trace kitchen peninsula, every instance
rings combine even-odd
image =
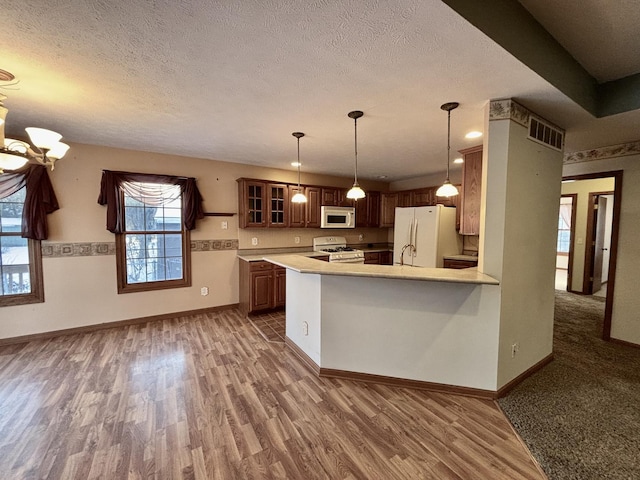
[[[495,397],[497,386],[500,290],[498,281],[473,269],[457,270],[450,269],[329,263],[298,255],[274,255],[263,258],[286,269],[286,342],[318,375],[367,380],[400,385],[427,388],[487,397]]]

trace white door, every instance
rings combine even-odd
[[[402,251],[404,247],[403,263],[406,265],[411,265],[413,259],[411,255],[411,247],[406,247],[412,243],[413,234],[414,212],[415,208],[411,207],[397,207],[395,210],[394,237],[394,265],[401,265],[401,259]]]
[[[414,235],[414,244],[415,248],[414,253],[413,266],[434,268],[437,267],[436,260],[438,229],[438,214],[439,210],[437,206],[429,207],[417,207],[415,210]]]

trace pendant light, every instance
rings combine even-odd
[[[298,184],[297,193],[291,198],[291,202],[296,203],[307,203],[307,198],[302,191],[300,183],[300,165],[301,167],[300,158],[300,138],[304,136],[305,134],[301,132],[293,132],[292,135],[297,138],[297,157],[298,179]]]
[[[353,111],[348,113],[348,117],[354,119],[354,129],[355,151],[355,162],[354,179],[354,183],[351,189],[347,193],[347,198],[356,200],[361,199],[365,197],[365,193],[358,184],[357,175],[357,119],[363,116],[363,111]]]
[[[448,126],[447,149],[447,172],[446,179],[442,186],[438,188],[436,192],[436,196],[443,197],[448,197],[458,195],[458,190],[450,181],[449,174],[450,152],[450,122],[451,110],[453,110],[459,106],[459,102],[450,102],[444,104],[440,107],[442,110],[447,111],[448,117]]]

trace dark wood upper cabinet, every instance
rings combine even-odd
[[[326,206],[339,206],[339,200],[338,195],[339,189],[333,188],[321,187],[321,205]]]
[[[384,192],[379,196],[381,197],[380,204],[380,221],[379,226],[382,227],[388,227],[386,228],[394,227],[395,217],[395,209],[398,205],[398,194],[394,192]]]
[[[305,206],[306,210],[305,219],[305,226],[311,228],[320,228],[321,224],[321,205],[322,187],[305,187],[305,193],[307,200]]]
[[[306,203],[294,203],[290,201],[289,204],[289,226],[295,228],[304,228],[306,223]],[[298,185],[289,185],[289,200],[298,192]],[[305,187],[300,187],[303,194],[305,190]]]
[[[460,228],[459,233],[465,235],[479,235],[480,231],[481,182],[482,180],[482,145],[459,151],[463,155],[464,161],[462,175],[462,193],[460,203]]]
[[[267,183],[267,204],[268,208],[267,219],[267,225],[270,227],[289,227],[289,186],[286,184]]]
[[[378,227],[380,222],[380,192],[374,191],[367,191],[365,198],[355,201],[356,217],[356,227]]]
[[[403,207],[410,207],[415,206],[413,202],[414,202],[413,197],[413,192],[412,190],[409,190],[405,191],[401,191],[397,192],[398,200],[398,205],[396,206]]]
[[[238,179],[239,187],[239,224],[240,228],[245,228],[266,227],[266,190],[267,186],[265,182],[243,179]]]
[[[435,205],[435,187],[427,187],[413,190],[412,195],[412,206],[431,206]]]

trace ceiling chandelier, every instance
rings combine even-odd
[[[459,106],[459,102],[449,102],[441,105],[440,109],[447,111],[448,115],[448,126],[447,149],[447,170],[446,179],[442,186],[440,186],[436,192],[436,196],[444,197],[448,197],[458,195],[458,190],[450,181],[449,174],[450,152],[450,119],[451,111]]]
[[[361,199],[365,197],[365,193],[359,185],[357,178],[357,119],[363,116],[363,111],[353,111],[348,113],[348,117],[354,119],[354,133],[355,155],[354,183],[351,189],[347,193],[347,198],[356,200]]]
[[[297,193],[290,199],[294,203],[306,203],[307,199],[302,190],[300,183],[300,169],[301,165],[300,160],[300,138],[304,136],[305,134],[301,132],[293,132],[292,135],[297,138],[297,158],[298,180]]]
[[[56,161],[63,157],[69,148],[67,144],[60,142],[62,135],[46,129],[31,127],[25,128],[33,147],[29,143],[14,139],[6,138],[4,133],[6,118],[8,110],[2,103],[7,97],[0,92],[0,174],[7,170],[15,170],[22,167],[31,160],[35,161],[43,165],[48,166],[53,170]],[[10,73],[0,69],[0,81],[11,81],[15,77]]]

